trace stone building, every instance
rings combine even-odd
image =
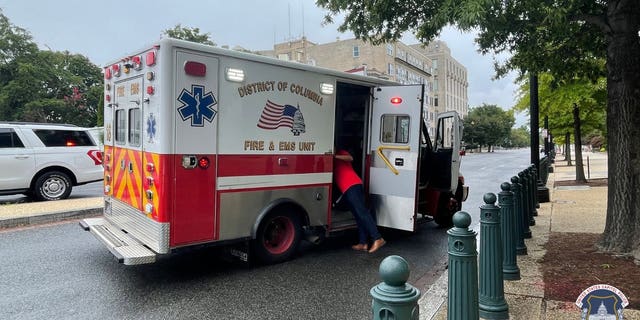
[[[430,43],[426,46],[419,44],[410,45],[411,47],[421,52],[433,61],[433,71],[434,93],[436,101],[433,102],[437,113],[452,110],[456,111],[464,118],[468,113],[468,80],[466,67],[451,56],[451,51],[444,41],[436,40]]]
[[[434,136],[435,118],[436,113],[451,110],[455,110],[463,116],[467,114],[466,99],[467,95],[466,91],[467,85],[455,88],[456,93],[446,91],[455,87],[447,86],[438,85],[439,78],[435,77],[437,64],[433,61],[454,61],[458,69],[449,68],[445,71],[455,70],[461,73],[457,76],[466,82],[466,69],[450,56],[450,51],[430,51],[416,45],[412,46],[399,42],[375,45],[356,39],[337,40],[329,43],[319,44],[308,41],[305,37],[295,40],[276,44],[273,51],[261,51],[262,54],[272,56],[282,60],[295,61],[302,63],[338,70],[366,75],[394,81],[403,84],[425,84],[424,102],[430,135]],[[460,98],[453,99],[448,97],[458,97],[458,95],[464,96],[464,104]],[[448,52],[448,57],[440,54]],[[449,104],[454,100],[458,104]],[[447,96],[446,101],[440,99]],[[447,49],[445,45],[442,41],[443,46]]]

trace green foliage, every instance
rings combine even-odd
[[[7,18],[0,13],[0,68],[3,72],[0,78],[0,120],[68,123],[83,126],[97,126],[97,112],[103,96],[103,83],[101,69],[92,63],[84,56],[67,52],[39,51],[27,31],[11,25]]]
[[[515,119],[512,112],[504,110],[495,105],[491,105],[483,104],[482,106],[471,108],[467,116],[463,119],[464,123],[463,139],[467,144],[472,145],[489,146],[502,145],[509,139],[512,126],[514,125]]]
[[[171,29],[164,30],[163,33],[172,38],[180,39],[213,46],[217,46],[210,38],[210,33],[201,34],[199,28],[194,28],[182,27],[180,23]]]
[[[528,127],[522,126],[518,128],[512,129],[508,139],[507,138],[501,146],[508,148],[521,148],[530,146],[530,133]]]
[[[606,132],[606,79],[601,77],[595,82],[585,78],[576,78],[568,80],[559,80],[548,73],[538,75],[538,93],[540,121],[539,125],[542,129],[544,116],[548,117],[550,131],[556,142],[560,143],[564,142],[564,136],[566,132],[573,132],[573,117],[572,112],[574,104],[580,107],[581,131],[588,134],[596,130],[600,132]],[[518,99],[514,109],[518,111],[528,111],[530,102],[529,77],[520,79],[520,85],[518,93]]]

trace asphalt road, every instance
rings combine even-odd
[[[404,257],[409,263],[411,272],[409,283],[423,290],[435,281],[446,266],[446,230],[438,227],[432,222],[422,225],[416,234],[386,231],[384,235],[388,244],[375,254],[355,252],[348,247],[357,238],[354,232],[330,239],[318,246],[304,245],[295,260],[271,266],[253,266],[231,260],[217,248],[197,248],[173,254],[152,265],[126,266],[117,263],[111,254],[91,234],[83,231],[76,222],[0,231],[0,319],[371,319],[370,288],[380,282],[377,268],[384,257],[394,254]],[[499,192],[499,184],[527,166],[529,155],[528,150],[468,155],[462,159],[462,169],[472,190],[463,208],[474,216],[472,227],[477,226],[482,196],[485,192]]]

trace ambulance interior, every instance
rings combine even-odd
[[[363,179],[365,187],[368,185],[366,171],[366,159],[367,154],[366,150],[368,135],[368,112],[372,97],[371,92],[374,88],[359,85],[337,82],[335,122],[334,143],[335,148],[344,148],[351,154],[354,159],[352,165],[357,174]],[[334,182],[332,193],[333,200],[332,221],[331,230],[336,231],[355,226],[355,220],[349,210],[346,201],[341,200],[341,194]]]

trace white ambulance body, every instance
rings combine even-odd
[[[437,222],[447,224],[466,196],[466,189],[458,176],[461,123],[454,112],[446,115],[438,122],[449,127],[439,127],[436,146],[432,146],[423,121],[422,103],[424,96],[423,86],[399,86],[391,82],[172,39],[163,39],[157,43],[111,64],[105,68],[105,131],[104,180],[105,202],[104,217],[83,220],[81,225],[100,239],[119,260],[126,264],[152,263],[160,255],[191,245],[248,243],[257,258],[267,262],[277,262],[290,258],[301,239],[323,238],[333,232],[356,227],[352,214],[333,204],[340,192],[333,185],[333,160],[337,145],[347,146],[354,157],[353,166],[363,179],[368,198],[379,226],[414,231],[420,217],[434,216]]]

